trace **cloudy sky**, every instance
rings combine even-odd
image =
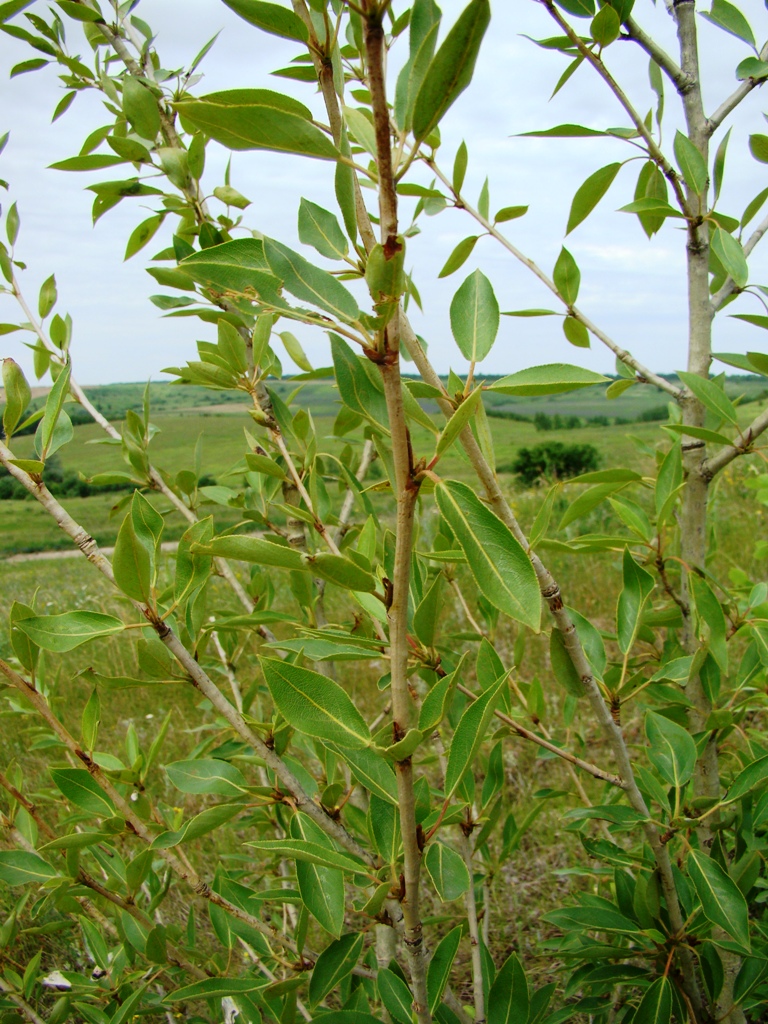
[[[8,80],[10,66],[36,55],[16,40],[0,34],[0,134],[9,129],[12,137],[0,160],[0,177],[10,181],[10,193],[2,202],[18,201],[22,226],[16,256],[28,264],[22,286],[35,303],[40,282],[55,272],[60,295],[58,311],[74,317],[74,371],[84,384],[161,378],[160,368],[194,358],[194,340],[211,337],[211,328],[193,319],[164,319],[147,297],[160,289],[144,270],[146,259],[167,244],[171,233],[157,235],[144,252],[123,263],[124,245],[133,227],[152,210],[126,200],[92,227],[90,183],[123,173],[69,174],[47,169],[48,164],[76,154],[89,132],[108,121],[96,95],[81,95],[61,120],[49,123],[62,89],[53,67]],[[550,98],[566,59],[529,41],[558,33],[544,9],[534,0],[496,0],[473,83],[443,120],[442,166],[448,173],[462,138],[471,153],[465,193],[475,202],[487,174],[493,211],[507,205],[530,205],[528,216],[507,224],[509,239],[550,273],[562,243],[573,192],[589,174],[607,163],[630,158],[638,152],[617,140],[558,140],[518,138],[518,134],[570,121],[597,128],[628,125],[625,114],[591,69],[582,66],[562,91]],[[662,372],[684,367],[686,343],[683,238],[678,228],[667,227],[649,243],[634,217],[614,212],[632,199],[640,161],[626,165],[596,212],[566,240],[583,273],[579,307],[652,369]],[[296,55],[296,45],[252,30],[217,0],[142,0],[136,13],[153,27],[164,68],[184,68],[208,39],[222,32],[201,68],[205,75],[195,92],[253,86],[282,89],[315,106],[312,87],[269,76]],[[448,306],[463,278],[478,266],[492,279],[503,310],[542,306],[554,308],[545,289],[492,239],[482,239],[468,263],[452,278],[436,278],[448,254],[459,240],[478,231],[466,213],[450,210],[434,218],[421,218],[422,234],[409,242],[408,261],[424,301],[425,315],[414,313],[415,327],[426,339],[438,370],[466,368],[449,332]],[[259,152],[234,154],[231,183],[252,200],[246,224],[297,246],[296,215],[300,196],[333,209],[332,165],[328,163]],[[613,369],[613,356],[595,341],[591,351],[575,350],[563,339],[559,317],[503,320],[497,342],[482,367],[489,372],[506,373],[537,363],[572,361],[604,371]],[[748,134],[765,132],[764,97],[758,89],[736,111],[720,211],[737,217],[768,181],[768,167],[752,160],[747,148]],[[707,110],[712,110],[736,87],[734,69],[750,52],[746,45],[700,19]],[[606,61],[643,115],[652,107],[646,59],[636,47],[619,41],[606,52]],[[766,347],[760,330],[723,316],[716,323],[716,350],[732,351]],[[636,0],[635,17],[674,53],[675,31],[662,3]],[[228,153],[211,143],[204,182],[208,193],[221,182]],[[768,36],[768,14],[760,0],[741,0],[760,45]],[[297,331],[314,365],[328,364],[327,340],[320,332]],[[11,355],[32,372],[20,333],[0,336],[0,355]],[[768,240],[750,259],[752,281],[767,281]],[[674,96],[668,91],[664,141],[668,151],[679,120]],[[89,48],[77,25],[70,23],[69,46],[89,62]],[[19,319],[13,300],[0,294],[0,323]],[[450,25],[464,6],[463,0],[443,0],[444,26]],[[756,299],[745,297],[738,311],[764,313]]]

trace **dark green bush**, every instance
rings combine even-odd
[[[526,486],[532,486],[543,477],[549,480],[560,480],[570,478],[597,469],[601,460],[598,450],[592,444],[567,444],[560,442],[548,442],[529,448],[525,447],[520,449],[512,463],[498,467],[500,472],[510,471],[516,474]]]

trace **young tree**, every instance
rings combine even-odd
[[[768,754],[760,739],[768,649],[768,589],[741,566],[726,579],[706,517],[724,468],[757,451],[768,413],[748,422],[712,369],[712,318],[750,287],[747,261],[768,225],[747,230],[768,196],[764,189],[737,219],[718,210],[728,138],[712,141],[768,74],[768,47],[757,52],[750,22],[735,5],[719,0],[701,17],[745,43],[736,90],[708,115],[703,107],[694,2],[671,4],[680,52],[668,54],[636,21],[632,0],[541,0],[557,33],[541,44],[570,60],[558,89],[584,64],[625,110],[625,125],[602,132],[569,124],[541,132],[549,137],[602,134],[628,146],[628,159],[596,170],[575,192],[567,231],[586,219],[630,159],[643,158],[629,211],[650,237],[673,224],[686,253],[689,332],[687,367],[673,381],[650,370],[577,307],[581,272],[564,247],[550,275],[514,245],[503,226],[525,211],[507,207],[491,217],[486,189],[475,207],[462,192],[469,153],[464,145],[445,166],[439,126],[470,81],[491,16],[489,0],[471,0],[446,32],[434,0],[403,7],[384,0],[225,1],[249,26],[296,42],[298,77],[318,86],[325,120],[281,92],[248,88],[194,96],[189,73],[167,78],[135,3],[100,8],[96,0],[61,0],[43,17],[16,0],[0,7],[1,27],[60,64],[68,91],[57,114],[83,89],[100,90],[110,119],[61,170],[127,166],[129,177],[94,186],[96,218],[130,196],[152,196],[158,211],[132,232],[128,253],[142,250],[165,220],[174,222],[173,246],[158,254],[150,273],[171,292],[157,303],[217,325],[217,343],[199,342],[197,358],[172,371],[180,382],[244,394],[251,404],[241,486],[218,498],[243,509],[241,528],[217,531],[193,472],[166,473],[150,462],[151,410],[128,414],[120,431],[99,414],[74,378],[69,321],[55,314],[56,286],[45,283],[36,316],[23,294],[15,248],[20,219],[10,208],[0,267],[34,340],[36,372],[54,377],[28,460],[13,451],[31,391],[16,362],[5,359],[2,466],[37,499],[119,596],[115,614],[13,605],[10,626],[13,657],[0,662],[9,709],[33,719],[51,746],[50,776],[64,804],[41,809],[18,764],[0,773],[9,850],[0,853],[0,881],[24,888],[0,934],[3,950],[13,950],[27,906],[72,922],[99,977],[71,974],[47,1018],[115,1022],[181,1008],[200,1019],[326,1020],[326,1024],[492,1022],[759,1020],[768,992],[762,902],[768,809]],[[441,380],[407,317],[419,295],[405,253],[423,213],[457,208],[549,288],[567,340],[579,348],[594,338],[616,354],[618,375],[607,397],[649,381],[669,396],[671,412],[646,471],[607,468],[575,478],[583,488],[555,525],[557,487],[547,492],[527,533],[498,481],[482,392],[545,396],[609,381],[570,363],[534,366],[481,386],[474,378],[497,336],[500,312],[493,288],[480,270],[465,277],[450,305],[451,331],[470,373]],[[546,914],[564,983],[534,986],[515,951],[496,961],[489,950],[499,874],[536,812],[516,824],[503,770],[510,741],[519,738],[558,760],[572,788],[568,810],[587,856],[602,863],[602,884]],[[339,213],[300,199],[301,252],[241,224],[245,200],[226,179],[207,199],[201,181],[208,144],[292,153],[332,179]],[[111,561],[46,486],[46,462],[72,438],[70,402],[85,407],[122,451],[133,486]],[[160,770],[171,714],[147,750],[130,736],[128,761],[95,753],[101,707],[115,684],[193,686],[210,740],[162,767],[178,792],[207,798],[185,819],[167,802]],[[97,675],[80,722],[52,708],[51,660],[86,643],[110,637],[138,641],[135,680]],[[617,567],[615,619],[597,623],[571,607],[544,560],[553,549],[576,558],[611,552]],[[277,393],[277,336],[308,382],[332,374],[342,403],[330,441]],[[39,955],[20,968],[9,952],[0,983],[2,1004],[35,1022],[49,1005]],[[645,50],[659,107],[644,117],[611,70],[615,43]],[[329,332],[334,370],[314,370],[284,320]],[[542,665],[540,634],[548,635],[546,670],[565,692],[557,720],[529,666]],[[164,517],[173,513],[189,521],[174,562],[160,556]],[[685,119],[670,148],[661,144],[665,80]],[[572,527],[606,502],[615,532],[576,535]],[[717,358],[748,373],[768,375],[768,358],[758,352]],[[471,485],[440,473],[455,445],[474,473]],[[65,48],[78,21],[95,55],[90,67]],[[574,751],[572,724],[602,736],[589,759]],[[479,236],[470,234],[447,258],[444,274],[459,271]],[[384,497],[364,485],[373,458],[386,470]],[[768,161],[768,137],[755,132],[748,143],[755,160]],[[417,198],[411,226],[403,229],[402,197]],[[395,79],[388,52],[408,48]],[[420,378],[400,377],[406,351]],[[429,188],[413,180],[422,167],[432,175]],[[737,314],[762,329],[767,317]],[[450,586],[457,609],[442,610]],[[389,666],[375,687],[375,663]]]

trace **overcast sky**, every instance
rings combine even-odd
[[[62,90],[53,67],[8,80],[8,68],[38,54],[0,33],[0,134],[9,129],[12,137],[0,160],[0,177],[10,180],[10,201],[17,200],[23,223],[16,256],[30,265],[21,281],[34,304],[40,283],[55,271],[60,295],[58,311],[74,317],[74,371],[83,384],[162,378],[158,370],[194,357],[195,339],[212,337],[212,328],[194,319],[164,319],[147,297],[160,290],[144,269],[147,259],[169,242],[173,217],[144,251],[125,264],[122,256],[130,232],[153,208],[127,199],[92,227],[90,183],[133,173],[120,167],[91,175],[48,171],[47,164],[77,154],[87,134],[108,120],[96,95],[82,94],[59,122],[49,122]],[[562,243],[573,192],[589,174],[607,163],[636,155],[624,142],[598,139],[560,140],[515,138],[520,133],[571,121],[597,128],[628,125],[622,109],[589,67],[582,66],[562,91],[548,99],[567,61],[559,54],[541,49],[528,40],[557,34],[557,28],[536,0],[497,0],[472,84],[442,121],[442,165],[449,174],[457,146],[464,138],[471,153],[465,193],[474,202],[488,174],[492,212],[507,205],[530,205],[529,215],[506,225],[511,241],[550,273]],[[583,273],[579,305],[586,314],[651,368],[663,372],[685,367],[686,338],[683,241],[679,229],[667,227],[649,243],[634,217],[614,212],[632,199],[640,161],[624,168],[596,212],[566,240]],[[296,44],[263,34],[238,19],[218,0],[142,0],[136,13],[153,26],[163,67],[181,69],[218,30],[222,33],[201,67],[205,76],[195,93],[235,87],[265,87],[289,92],[318,109],[313,87],[270,76],[297,54]],[[465,276],[479,266],[493,281],[502,310],[553,305],[548,292],[492,239],[482,239],[467,264],[454,276],[438,281],[437,274],[456,242],[478,230],[466,213],[451,211],[421,220],[422,234],[408,243],[408,262],[424,301],[425,314],[412,317],[439,371],[466,369],[449,331],[448,310],[451,297]],[[246,224],[297,246],[296,217],[300,196],[334,209],[331,163],[261,152],[234,154],[231,183],[254,202],[246,212]],[[614,357],[595,340],[591,351],[574,350],[563,338],[559,317],[503,319],[496,345],[482,366],[487,372],[506,373],[537,363],[568,361],[612,372]],[[758,89],[736,111],[720,211],[737,217],[768,181],[768,166],[754,162],[747,149],[748,134],[765,132],[764,97]],[[700,19],[706,106],[711,112],[737,85],[733,70],[750,48]],[[634,45],[619,42],[606,51],[606,62],[644,115],[652,105],[645,57]],[[763,332],[722,315],[715,325],[715,350],[740,351],[766,347]],[[636,0],[635,17],[674,53],[674,28],[661,3]],[[228,152],[211,143],[204,182],[207,193],[222,182]],[[320,333],[296,329],[314,366],[329,363],[327,339]],[[768,13],[760,0],[741,0],[760,45],[768,36]],[[12,355],[32,373],[23,334],[0,335],[0,355]],[[751,281],[767,281],[768,241],[750,258]],[[77,25],[68,22],[70,51],[90,62],[90,50]],[[670,150],[679,112],[668,88],[664,146]],[[464,5],[463,0],[442,0],[444,27],[451,24]],[[19,319],[13,300],[0,294],[0,321]],[[755,298],[740,299],[738,311],[764,313]]]

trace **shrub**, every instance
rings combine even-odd
[[[598,469],[601,459],[598,451],[592,444],[569,444],[561,442],[547,442],[529,448],[525,447],[521,448],[507,470],[499,466],[500,471],[510,471],[518,475],[525,486],[530,487],[537,483],[543,478],[553,481],[566,479]]]

